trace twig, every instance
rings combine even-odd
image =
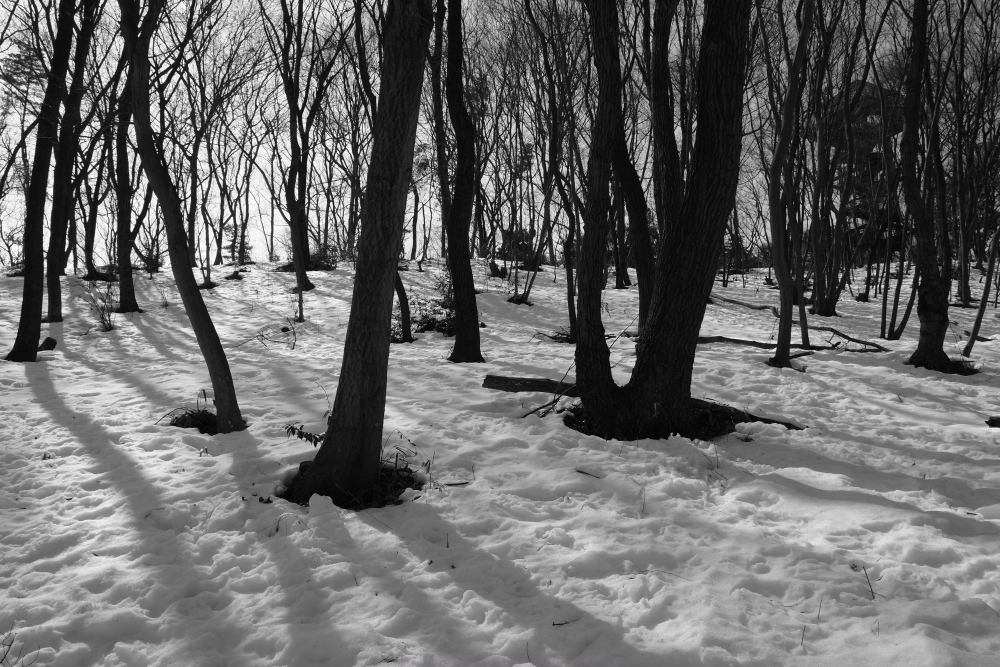
[[[867,571],[865,566],[862,567],[862,568],[866,577],[870,590],[872,597],[872,601],[875,601],[875,595],[870,579],[867,574]]]

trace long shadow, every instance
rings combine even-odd
[[[1000,529],[955,512],[925,510],[910,504],[885,498],[880,492],[918,488],[925,491],[937,492],[948,498],[954,498],[956,487],[963,495],[961,499],[978,506],[1000,502],[1000,488],[975,489],[965,480],[952,477],[921,479],[902,473],[884,472],[870,467],[828,457],[810,449],[808,467],[819,472],[843,475],[851,480],[858,489],[868,488],[875,493],[865,493],[860,490],[832,490],[822,489],[789,479],[778,472],[760,476],[759,479],[789,487],[807,496],[828,500],[874,504],[948,519],[951,525],[960,527],[960,535],[1000,534]],[[780,468],[790,461],[802,465],[802,450],[779,442],[770,442],[760,445],[721,441],[716,444],[727,458],[743,458]]]
[[[987,385],[997,376],[987,373],[981,373],[967,376],[937,372],[911,366],[891,358],[887,359],[884,354],[866,354],[856,353],[849,357],[851,363],[873,369],[884,369],[894,373],[906,375],[916,379],[933,380],[943,381],[972,386],[982,386]],[[822,360],[839,361],[844,353],[837,354],[824,352],[819,352],[812,358],[818,361]]]
[[[950,533],[964,538],[1000,535],[1000,529],[989,522],[981,522],[954,512],[947,512],[935,510],[922,510],[906,503],[892,500],[879,495],[869,494],[854,490],[834,490],[817,488],[775,473],[770,473],[759,478],[783,486],[802,495],[832,502],[848,502],[879,505],[909,512],[917,512],[938,519],[944,519],[951,528]]]
[[[913,402],[916,399],[928,404],[939,405],[953,413],[966,413],[978,417],[980,413],[959,400],[938,395],[928,395],[920,394],[909,394],[910,403],[898,404],[889,400],[883,400],[870,396],[865,396],[864,400],[890,413],[911,415],[914,419],[926,417],[925,413],[921,411],[921,406]],[[851,372],[845,373],[841,370],[841,375],[867,388],[875,394],[884,395],[888,392],[892,396],[891,391],[885,386],[869,382],[865,376],[859,376]],[[867,367],[877,366],[885,368],[894,373],[918,377],[914,371],[907,373],[897,365],[857,364]],[[830,383],[822,378],[814,376],[812,381],[821,382],[828,390],[844,394],[844,389]],[[973,376],[949,376],[940,377],[939,381],[946,382],[956,378],[966,380]],[[834,358],[830,360],[837,361],[846,367],[848,362]],[[911,385],[904,389],[912,389]],[[972,384],[967,381],[962,384]]]
[[[665,656],[638,649],[625,640],[625,631],[620,625],[602,620],[571,603],[541,590],[527,571],[478,547],[461,535],[456,527],[442,518],[432,506],[411,502],[402,513],[404,521],[394,521],[395,529],[391,532],[402,541],[415,559],[425,562],[426,572],[445,574],[462,591],[472,591],[501,610],[520,628],[530,633],[529,641],[508,648],[508,657],[516,662],[530,662],[536,665],[573,664],[586,654],[586,664],[606,664],[658,667],[665,665]],[[384,533],[391,531],[365,514],[357,515],[374,530]],[[411,526],[419,526],[422,534],[433,536],[433,541],[407,530]],[[701,664],[694,653],[681,663]],[[452,650],[445,644],[434,649],[446,654]]]
[[[158,610],[145,617],[143,634],[156,635],[162,622],[158,620],[174,603],[212,588],[197,586],[179,590],[175,586],[188,580],[203,581],[203,577],[192,564],[193,556],[189,545],[177,538],[176,526],[158,528],[149,516],[169,505],[154,483],[145,475],[140,466],[106,429],[87,414],[68,405],[57,390],[46,363],[24,365],[30,390],[47,412],[52,423],[67,430],[85,454],[100,466],[103,479],[107,480],[123,500],[134,531],[151,537],[150,532],[169,542],[165,547],[179,553],[170,565],[161,568],[141,562],[142,553],[132,549],[130,566],[154,571],[148,582],[151,594],[157,583],[170,591],[168,604],[159,599],[164,595],[151,595],[150,603]],[[242,630],[217,614],[212,614],[212,635],[238,636]],[[110,654],[116,641],[124,639],[116,635],[104,642],[100,649]],[[201,658],[198,649],[189,642],[193,662]],[[137,601],[136,610],[150,611]]]
[[[148,398],[150,403],[154,403],[153,396],[160,402],[170,406],[176,399],[145,380],[138,374],[122,368],[98,364],[98,363],[84,354],[79,352],[70,344],[64,344],[61,348],[62,354],[66,360],[79,364],[89,369],[98,375],[109,375],[121,382],[139,390]],[[50,332],[61,331],[63,325],[57,324],[50,324]]]
[[[161,357],[183,363],[189,364],[190,360],[183,357],[176,352],[174,348],[186,348],[192,344],[197,345],[197,341],[180,341],[176,336],[176,329],[169,328],[164,326],[153,326],[149,320],[156,321],[149,312],[134,318],[133,323],[136,329]],[[166,345],[163,340],[173,343],[173,347]]]

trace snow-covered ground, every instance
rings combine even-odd
[[[801,425],[804,431],[749,423],[716,442],[671,440],[607,441],[568,430],[558,414],[522,417],[550,397],[483,390],[486,373],[559,379],[571,371],[573,349],[536,336],[566,325],[563,275],[540,274],[530,307],[510,305],[500,283],[480,278],[485,364],[453,365],[445,360],[452,342],[435,333],[391,349],[385,443],[412,455],[413,466],[429,463],[432,483],[397,506],[355,513],[341,510],[317,495],[306,509],[274,497],[276,482],[315,452],[310,444],[284,435],[290,421],[319,433],[337,384],[353,280],[350,270],[311,274],[318,288],[306,296],[307,324],[296,327],[294,347],[278,339],[293,309],[290,276],[254,267],[242,282],[225,282],[206,297],[226,347],[248,430],[215,438],[157,423],[170,410],[204,404],[212,389],[171,279],[136,277],[145,314],[117,318],[117,330],[100,334],[78,278],[65,279],[67,321],[43,327],[60,345],[36,364],[0,364],[0,629],[15,646],[7,661],[45,665],[518,665],[907,665],[1000,665],[1000,444],[983,420],[1000,412],[1000,342],[977,343],[974,357],[984,372],[970,377],[945,376],[904,366],[917,332],[916,315],[890,353],[822,352],[799,360],[804,373],[765,366],[766,350],[723,344],[700,346],[694,378],[695,394]],[[708,308],[703,334],[767,340],[776,330],[773,314],[719,301]],[[846,294],[839,319],[815,322],[870,340],[878,334],[878,303],[858,304]],[[20,303],[20,279],[0,278],[0,350],[13,342]],[[606,291],[608,331],[625,330],[636,316],[637,292]],[[765,305],[777,299],[757,275],[715,293]],[[616,375],[625,380],[634,359],[634,343],[622,336],[611,349]],[[433,297],[435,269],[403,274],[411,295]],[[969,329],[974,311],[951,310],[955,333]],[[982,335],[1000,333],[1000,321],[990,309]]]

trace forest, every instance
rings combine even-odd
[[[341,665],[1000,666],[1000,230],[1000,0],[0,0],[0,419],[0,665]]]

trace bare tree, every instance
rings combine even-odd
[[[52,154],[58,142],[59,111],[66,92],[66,76],[68,71],[74,28],[75,3],[71,0],[60,0],[44,98],[38,114],[38,124],[29,185],[25,205],[24,237],[22,245],[24,260],[24,280],[21,311],[17,335],[13,347],[5,358],[11,362],[36,361],[41,328],[44,272],[43,245],[44,218]]]
[[[278,0],[278,20],[271,18],[271,7],[259,0],[260,14],[263,20],[267,42],[272,55],[272,64],[281,79],[286,101],[290,160],[283,178],[297,288],[300,293],[314,288],[306,273],[310,263],[308,236],[308,201],[310,164],[314,127],[319,117],[325,97],[336,78],[336,67],[343,65],[341,54],[348,42],[347,36],[350,24],[345,25],[344,16],[336,8],[325,10],[324,4],[310,0]]]
[[[448,0],[448,67],[446,81],[446,95],[449,112],[456,139],[456,160],[453,196],[448,217],[444,221],[448,237],[448,266],[452,277],[455,306],[455,343],[449,360],[458,363],[484,362],[480,349],[479,320],[474,281],[470,263],[469,232],[477,188],[475,162],[475,126],[466,108],[463,75],[464,61],[462,7],[462,0]]]
[[[606,73],[617,49],[618,19],[615,4],[592,0],[589,5],[600,92],[590,147],[585,228],[580,266],[579,333],[576,352],[577,380],[590,430],[611,437],[630,438],[677,432],[692,423],[691,382],[697,339],[714,276],[723,234],[734,204],[740,162],[744,77],[749,48],[749,22],[753,0],[706,1],[697,76],[698,97],[697,130],[681,209],[661,237],[655,282],[649,314],[632,376],[627,386],[619,387],[612,377],[601,314],[602,271],[608,230],[608,190],[615,129],[609,121],[620,101],[608,93],[615,88],[608,85]],[[668,54],[661,50],[653,67],[665,67]]]
[[[338,506],[357,507],[371,501],[379,474],[386,389],[393,287],[402,240],[427,46],[433,22],[432,0],[390,0],[383,29],[384,49],[377,113],[373,129],[373,142],[358,251],[357,272],[339,385],[324,440],[313,462],[301,465],[300,470],[284,497],[303,504],[315,493],[330,496]]]
[[[166,228],[171,266],[177,287],[208,368],[215,397],[217,428],[221,434],[245,428],[238,404],[231,372],[222,345],[189,265],[189,256],[180,197],[170,175],[169,165],[157,144],[157,137],[151,123],[150,102],[150,43],[156,32],[166,0],[150,0],[142,16],[140,0],[119,0],[124,51],[128,56],[128,73],[132,94],[132,106],[136,139],[145,174],[156,195]]]

